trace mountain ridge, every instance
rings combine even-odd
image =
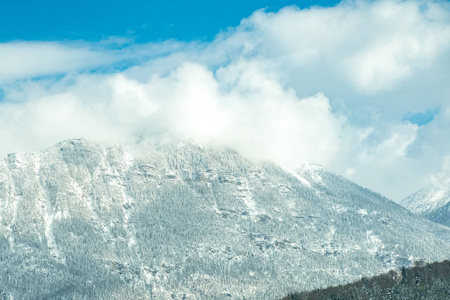
[[[86,298],[111,299],[275,299],[300,288],[309,289],[347,282],[362,276],[372,275],[422,259],[429,261],[445,259],[450,255],[450,230],[414,215],[391,201],[320,167],[306,166],[293,173],[269,162],[253,163],[232,150],[203,147],[185,143],[157,145],[144,143],[133,149],[114,147],[104,148],[79,139],[62,142],[39,153],[9,154],[0,164],[0,289],[4,295],[22,299],[41,298],[81,299]]]
[[[401,201],[401,205],[408,209],[414,213],[422,216],[434,222],[450,227],[450,179],[446,179],[441,181],[437,184],[426,187],[409,196]]]

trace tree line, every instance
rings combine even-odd
[[[392,270],[383,274],[369,278],[363,278],[358,281],[349,284],[329,287],[328,288],[290,294],[281,300],[345,300],[356,299],[361,300],[370,299],[377,300],[388,299],[397,300],[421,299],[425,300],[438,299],[450,299],[450,260],[443,260],[445,261],[426,264],[422,262],[415,262],[413,267],[407,268],[403,267],[397,271]]]

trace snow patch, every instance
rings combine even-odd
[[[242,198],[249,212],[251,218],[254,218],[258,213],[258,211],[256,207],[256,203],[253,198],[253,196],[249,188],[248,182],[246,178],[245,181],[245,188],[239,191],[239,194]]]
[[[304,185],[308,187],[311,187],[311,183],[303,177],[296,173],[292,171],[286,170],[287,171],[297,179]]]
[[[59,260],[64,262],[64,259],[62,258],[58,249],[53,230],[53,222],[55,214],[52,206],[51,205],[50,199],[49,197],[45,197],[46,200],[44,220],[45,228],[45,235],[47,243],[47,246],[49,250],[52,257]]]
[[[360,215],[363,216],[367,216],[368,214],[368,213],[366,209],[360,209],[356,212]]]
[[[373,231],[369,230],[366,234],[368,248],[367,251],[371,254],[373,255],[380,251],[384,246],[380,237],[374,234],[373,235]]]

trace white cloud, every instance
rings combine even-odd
[[[450,81],[450,10],[448,4],[441,2],[409,1],[346,1],[335,7],[304,9],[288,7],[276,13],[256,12],[237,27],[217,36],[213,42],[184,44],[173,41],[142,45],[116,37],[97,43],[35,43],[27,42],[0,44],[0,86],[6,93],[0,105],[0,153],[36,150],[70,137],[83,137],[101,143],[128,143],[138,136],[152,137],[167,135],[203,142],[212,142],[234,148],[250,158],[270,159],[287,166],[302,158],[322,164],[368,187],[398,200],[436,177],[450,176],[448,169],[449,143],[441,137],[450,135],[450,90],[445,83]],[[441,107],[433,122],[419,127],[403,120],[404,115]],[[122,71],[114,71],[110,64],[129,67]],[[60,79],[46,75],[63,75]]]
[[[275,68],[281,68],[292,83],[296,82],[297,91],[301,91],[314,78],[312,85],[314,89],[338,90],[337,84],[348,93],[354,93],[362,95],[376,95],[388,90],[394,89],[414,75],[422,73],[449,54],[450,46],[450,33],[448,11],[443,11],[446,6],[434,2],[404,1],[379,1],[371,3],[362,1],[345,1],[338,6],[325,9],[319,7],[303,10],[293,7],[288,7],[277,13],[265,13],[260,10],[242,23],[242,31],[248,32],[250,27],[251,33],[245,42],[260,52],[258,58],[272,59]],[[335,85],[329,83],[334,80]]]
[[[77,47],[65,46],[57,43],[41,42],[15,42],[13,43],[6,43],[0,44],[0,80],[5,80],[18,79],[43,75],[58,74],[75,71],[89,67],[90,68],[113,62],[112,57],[91,50],[85,47]]]
[[[132,60],[136,63],[145,59],[175,51],[184,47],[184,44],[173,41],[168,41],[157,44],[136,45],[130,44],[130,40],[117,38],[107,39],[96,44],[81,42],[62,43],[54,42],[21,42],[0,43],[0,82],[4,81],[65,74],[71,72],[88,71],[100,67],[107,67],[113,64],[123,61]]]

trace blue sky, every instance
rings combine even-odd
[[[433,121],[435,116],[439,113],[439,109],[437,108],[438,109],[429,110],[415,114],[411,115],[406,114],[404,120],[407,120],[414,124],[416,124],[420,126],[425,125],[426,125],[432,121]]]
[[[335,5],[338,1],[331,0],[305,1],[281,0],[258,0],[240,1],[236,0],[220,1],[190,0],[157,1],[151,0],[100,0],[96,1],[78,0],[46,0],[42,1],[24,0],[4,0],[0,8],[0,41],[25,40],[80,40],[97,41],[112,36],[117,36],[133,38],[138,42],[144,42],[174,39],[186,41],[195,40],[212,40],[219,31],[231,26],[237,26],[242,19],[249,16],[255,10],[265,8],[269,11],[276,11],[287,5],[296,5],[302,8],[310,7],[314,5],[329,6]]]
[[[211,143],[232,148],[251,159],[271,160],[289,169],[305,160],[320,164],[364,186],[396,200],[402,199],[420,188],[450,176],[450,24],[450,5],[448,1],[405,0],[311,1],[133,1],[18,1],[3,1],[0,11],[0,157],[12,152],[41,150],[65,139],[79,137],[107,146],[133,143],[137,136],[154,139],[168,136],[197,143]]]

